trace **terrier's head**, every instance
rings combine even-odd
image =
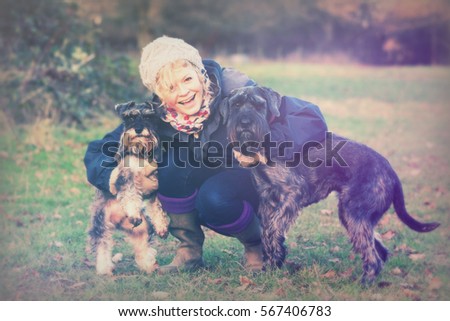
[[[132,154],[142,157],[148,158],[152,156],[154,151],[158,146],[158,138],[157,131],[159,120],[155,107],[150,102],[139,103],[131,102],[116,105],[115,109],[117,113],[122,120],[124,125],[124,131],[122,135],[120,152],[122,157],[128,154]]]

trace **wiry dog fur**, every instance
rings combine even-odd
[[[400,220],[416,232],[429,232],[438,227],[440,223],[422,223],[415,220],[406,211],[401,182],[387,160],[375,151],[366,146],[333,134],[328,142],[333,148],[338,144],[344,144],[339,153],[347,166],[334,161],[330,164],[326,164],[325,149],[309,148],[308,159],[324,161],[320,166],[307,166],[303,163],[291,168],[286,167],[279,160],[270,166],[266,164],[267,158],[264,150],[260,150],[251,157],[235,152],[236,157],[240,163],[251,167],[255,185],[260,195],[260,205],[258,211],[263,227],[262,238],[265,260],[272,267],[281,267],[286,257],[285,236],[289,228],[298,216],[301,209],[325,198],[333,191],[337,192],[339,201],[339,218],[349,234],[354,250],[361,255],[363,263],[363,283],[372,283],[380,272],[388,256],[388,251],[374,233],[374,228],[382,216],[392,204]],[[279,107],[282,99],[277,93],[267,88],[259,87],[244,87],[233,91],[222,107],[224,111],[231,140],[239,142],[241,146],[247,142],[262,142],[264,135],[270,132],[269,120],[279,116]]]
[[[113,235],[114,230],[121,230],[127,234],[127,239],[133,246],[137,266],[143,271],[150,273],[154,271],[157,266],[156,261],[156,250],[151,247],[149,243],[151,236],[154,232],[161,237],[165,237],[168,232],[168,218],[162,209],[156,194],[158,186],[157,171],[157,165],[153,159],[154,151],[158,146],[157,121],[154,108],[148,103],[137,104],[131,102],[123,104],[116,105],[116,111],[123,121],[125,128],[121,138],[121,142],[116,158],[118,165],[113,171],[110,180],[110,193],[96,189],[96,194],[92,209],[92,221],[89,233],[91,250],[96,251],[96,269],[98,274],[105,275],[112,275],[114,266],[112,261]],[[141,190],[141,180],[144,175],[154,180],[154,192],[148,196],[144,196]]]

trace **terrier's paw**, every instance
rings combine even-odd
[[[111,261],[111,263],[104,262],[102,263],[97,263],[96,267],[96,271],[98,275],[102,275],[111,276],[113,275],[114,265]]]

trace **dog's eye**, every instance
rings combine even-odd
[[[265,108],[264,103],[256,103],[255,106],[256,109],[259,110],[264,110]]]

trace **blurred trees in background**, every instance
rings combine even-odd
[[[76,0],[79,4],[84,16],[93,19],[101,19],[102,39],[108,44],[119,50],[125,48],[133,50],[140,49],[149,41],[164,34],[182,38],[200,48],[204,54],[211,56],[218,54],[244,54],[258,57],[282,59],[291,56],[302,58],[314,55],[323,55],[344,54],[354,60],[369,64],[448,64],[450,60],[450,0],[250,0],[229,0],[225,1],[209,0]]]
[[[239,54],[265,59],[294,59],[305,60],[315,57],[344,56],[356,62],[377,65],[400,64],[450,64],[450,0],[395,0],[276,0],[92,0],[0,0],[0,40],[1,88],[0,96],[1,110],[17,121],[27,121],[39,118],[50,118],[82,124],[84,118],[99,110],[110,109],[116,102],[139,98],[146,94],[137,74],[136,60],[142,47],[154,38],[164,35],[179,37],[198,47],[204,57]]]

